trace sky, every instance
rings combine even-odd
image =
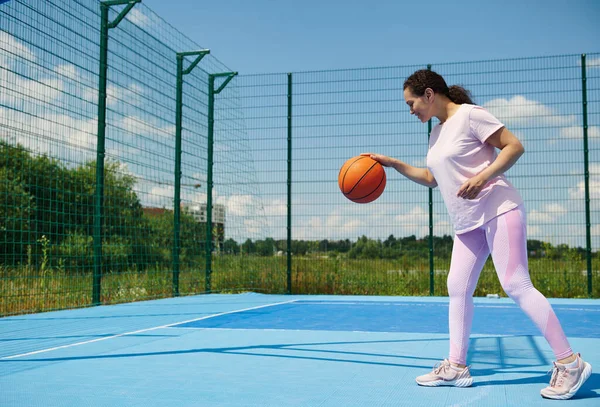
[[[452,80],[474,91],[475,99],[511,128],[529,150],[510,175],[526,174],[519,178],[528,210],[530,236],[546,241],[582,246],[584,225],[580,97],[580,53],[595,53],[587,60],[591,111],[589,127],[594,250],[600,249],[600,160],[600,116],[598,112],[600,70],[598,21],[600,0],[561,2],[550,0],[532,16],[536,2],[504,2],[501,7],[488,2],[462,2],[461,9],[436,1],[427,2],[429,15],[418,5],[383,1],[366,5],[361,2],[300,2],[278,1],[228,2],[227,8],[212,2],[143,0],[144,7],[133,8],[126,20],[143,30],[143,34],[124,25],[112,32],[108,92],[109,118],[107,156],[120,159],[137,179],[142,205],[172,207],[173,188],[173,153],[174,121],[173,96],[174,71],[160,59],[146,66],[145,56],[155,51],[147,33],[165,28],[161,18],[200,46],[211,49],[211,56],[241,74],[224,93],[233,88],[230,102],[242,109],[244,119],[218,135],[225,141],[216,146],[224,174],[237,174],[243,162],[244,173],[257,174],[257,182],[240,183],[245,190],[224,190],[227,181],[214,188],[215,201],[227,206],[228,234],[237,229],[237,237],[286,237],[286,109],[286,86],[267,86],[248,74],[314,71],[385,66],[393,68],[294,75],[294,177],[309,177],[294,184],[294,239],[347,238],[428,235],[427,192],[390,170],[386,192],[374,205],[351,204],[337,191],[337,173],[346,159],[361,152],[389,149],[388,154],[423,168],[426,149],[426,127],[411,116],[398,90],[412,66],[431,64],[452,74]],[[19,128],[12,140],[70,163],[96,157],[97,63],[93,36],[72,29],[64,42],[61,14],[49,11],[69,0],[7,2],[7,13],[30,15],[42,24],[22,30],[19,18],[0,20],[0,58],[0,130]],[[205,169],[197,158],[202,153],[203,128],[200,104],[189,103],[184,118],[184,138],[197,154],[184,155],[184,183],[203,183]],[[567,54],[571,57],[531,62],[516,60],[503,64],[440,65],[442,63]],[[435,235],[452,233],[444,211],[435,195]],[[181,194],[186,202],[205,203],[206,190],[189,186]],[[78,7],[82,22],[96,18],[93,7]],[[264,83],[285,82],[286,75],[264,77]],[[169,56],[179,42],[160,51]],[[480,74],[493,68],[497,71],[482,80]],[[162,38],[173,41],[173,33],[166,29]],[[93,4],[98,0],[79,0],[76,4]],[[116,46],[126,39],[137,52],[124,45]],[[237,155],[229,157],[224,151],[231,147]],[[569,78],[571,89],[560,79]],[[239,147],[239,140],[253,145]]]
[[[600,0],[549,0],[545,1],[519,0],[492,1],[486,0],[430,0],[426,2],[391,0],[307,0],[299,1],[281,0],[227,1],[227,8],[220,2],[207,2],[191,0],[143,0],[143,4],[202,47],[211,49],[211,54],[231,69],[243,74],[315,71],[375,67],[437,64],[442,63],[521,58],[600,52]],[[329,207],[321,213],[299,220],[294,232],[296,236],[309,238],[320,230],[344,230],[350,237],[373,232],[373,227],[359,222],[365,220],[365,209],[354,206]],[[582,195],[580,184],[557,189],[563,195],[554,197],[555,201],[542,202],[535,195],[528,209],[530,222],[551,225],[558,222],[567,223],[568,199]],[[410,234],[427,235],[427,207],[398,206],[398,202],[390,202],[388,208],[385,202],[378,204],[384,220],[377,221],[377,214],[371,217],[372,224],[386,224],[388,213],[399,213],[394,232],[398,235]],[[563,114],[548,101],[516,94],[512,97],[484,102],[509,106],[521,105],[501,117],[510,125],[519,125],[517,117],[527,105],[531,115],[545,117]],[[558,243],[552,236],[557,229],[542,230],[530,225],[530,235]],[[572,231],[563,233],[578,237],[567,243],[580,245],[583,238],[580,227],[576,226]],[[563,142],[548,147],[548,151],[559,151],[567,136],[547,134]],[[450,233],[450,226],[437,218],[436,232]],[[566,126],[563,133],[572,125],[562,121],[577,121],[574,116],[566,115],[555,125]],[[530,169],[539,155],[528,155],[523,168]],[[593,247],[598,247],[600,226],[595,225]],[[532,134],[518,133],[525,143]],[[599,180],[594,175],[592,186]],[[594,127],[590,130],[597,134],[598,128]],[[278,202],[283,209],[285,200]]]
[[[199,45],[211,49],[211,53],[226,65],[242,74],[303,71],[405,65],[583,53],[599,51],[600,27],[600,1],[596,0],[507,0],[503,1],[475,0],[450,1],[446,0],[411,1],[391,0],[301,0],[231,0],[226,2],[187,0],[142,0],[144,4]]]

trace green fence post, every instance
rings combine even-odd
[[[205,290],[207,293],[211,292],[212,256],[213,243],[212,230],[212,201],[213,179],[213,169],[214,129],[214,96],[222,91],[238,72],[225,72],[225,73],[209,74],[209,79],[208,84],[209,88],[208,93],[208,127],[207,182],[206,228],[206,271]],[[215,91],[215,79],[218,77],[225,77],[224,82]]]
[[[591,236],[591,223],[590,206],[589,183],[589,159],[588,136],[587,88],[586,65],[586,54],[581,54],[582,78],[582,104],[583,126],[584,158],[584,171],[585,193],[586,234],[586,250],[587,274],[588,296],[592,297],[592,259]]]
[[[288,104],[287,119],[287,201],[287,293],[292,294],[292,254],[291,250],[292,232],[292,222],[291,218],[292,214],[292,136],[292,73],[288,73],[288,83],[287,100]]]
[[[190,73],[205,55],[209,54],[210,50],[201,50],[199,51],[176,53],[177,63],[176,96],[176,131],[175,164],[174,208],[174,225],[173,264],[172,296],[179,296],[179,279],[180,265],[179,261],[180,247],[180,232],[181,178],[182,174],[181,169],[182,141],[182,118],[183,96],[183,76]],[[183,61],[186,56],[198,56],[187,69],[183,70]]]
[[[102,236],[104,193],[104,173],[105,151],[106,116],[107,82],[108,60],[108,43],[109,29],[116,27],[133,7],[137,3],[141,2],[141,0],[112,0],[100,2],[101,12],[101,22],[99,68],[98,115],[97,138],[96,176],[95,197],[94,219],[93,240],[94,252],[93,265],[92,305],[99,305],[101,301],[102,257]],[[109,14],[110,6],[127,5],[120,13],[114,21],[109,22]]]
[[[428,196],[429,218],[429,257],[430,279],[430,285],[429,289],[430,293],[430,297],[434,295],[434,281],[435,277],[434,266],[434,258],[433,235],[433,189],[428,187]],[[431,118],[428,122],[428,141],[432,130],[432,123]],[[427,67],[428,70],[431,70],[431,66],[430,63]]]

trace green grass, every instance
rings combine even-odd
[[[428,260],[354,260],[336,257],[317,256],[293,257],[292,268],[292,294],[426,296],[430,294],[430,276]],[[0,268],[0,316],[91,306],[92,299],[92,275],[88,273],[76,273],[71,270],[45,268],[41,270],[26,266],[10,268]],[[250,291],[283,294],[287,289],[286,257],[230,256],[214,256],[213,271],[211,278],[212,292],[233,293]],[[111,304],[169,297],[173,296],[171,269],[154,268],[149,270],[105,274],[102,279],[102,304]],[[588,298],[586,265],[584,261],[539,259],[530,259],[530,273],[535,287],[548,297],[579,298]],[[181,296],[204,293],[206,285],[204,259],[200,257],[195,267],[181,269],[179,292]],[[494,294],[505,296],[494,271],[492,263],[488,260],[481,275],[475,296]],[[447,260],[435,259],[434,296],[447,296],[446,281],[449,264]],[[594,259],[593,268],[594,272],[592,297],[600,299],[600,276],[598,260]]]

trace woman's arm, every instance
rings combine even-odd
[[[385,167],[391,167],[409,179],[419,184],[432,188],[436,187],[437,183],[430,171],[426,168],[418,168],[405,163],[399,160],[384,155],[369,153],[364,153],[360,155],[371,157]]]
[[[457,196],[466,199],[475,199],[488,181],[496,176],[505,172],[512,167],[524,152],[524,147],[515,135],[504,127],[503,127],[487,138],[486,142],[501,150],[494,162],[487,168],[480,173],[465,182],[458,190]]]

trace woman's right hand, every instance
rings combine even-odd
[[[392,167],[395,161],[395,159],[384,155],[371,153],[362,153],[359,155],[364,156],[368,156],[374,160],[379,162],[382,166],[387,167]]]

